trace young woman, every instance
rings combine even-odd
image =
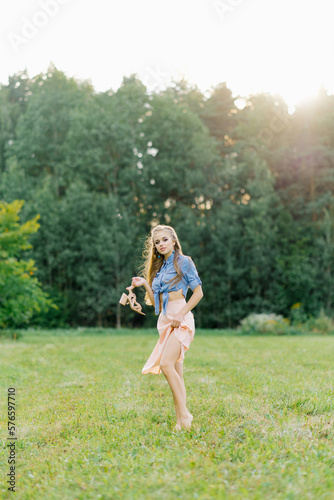
[[[160,313],[157,325],[160,338],[142,371],[143,374],[151,373],[158,374],[162,371],[167,380],[173,395],[177,421],[175,430],[190,429],[193,418],[186,405],[186,392],[183,377],[183,361],[185,352],[189,347],[194,337],[195,329],[194,318],[191,311],[203,297],[202,284],[194,264],[190,257],[184,256],[175,230],[171,226],[158,225],[152,231],[146,242],[144,272],[144,277],[134,277],[131,284],[135,287],[144,286],[146,290],[145,300],[147,304],[154,305],[156,314]],[[186,303],[186,295],[189,287],[194,292]]]

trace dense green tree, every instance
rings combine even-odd
[[[135,271],[135,257],[140,251],[138,244],[138,229],[136,225],[135,218],[132,214],[120,213],[116,196],[89,192],[84,183],[78,183],[69,188],[62,200],[50,200],[48,193],[40,194],[36,204],[41,210],[41,231],[34,243],[36,260],[40,268],[40,279],[50,288],[60,291],[64,299],[65,316],[70,324],[96,324],[121,323],[121,309],[118,303],[120,295],[130,283]]]
[[[212,207],[207,212],[201,225],[205,251],[200,260],[205,262],[203,275],[207,288],[207,305],[204,304],[206,321],[213,327],[236,326],[241,317],[255,310],[271,310],[276,311],[279,307],[273,297],[271,277],[274,271],[278,253],[277,242],[277,226],[276,221],[279,205],[279,200],[273,188],[274,180],[265,163],[239,161],[235,158],[222,165],[222,180],[218,194],[213,201]]]
[[[207,182],[212,174],[217,156],[214,142],[210,136],[207,128],[196,114],[183,101],[176,102],[169,93],[162,96],[156,94],[150,102],[151,108],[143,123],[143,129],[145,136],[148,140],[146,150],[142,150],[142,156],[137,164],[139,180],[137,187],[138,206],[148,222],[154,220],[164,223],[168,223],[172,220],[176,225],[179,217],[177,213],[181,210],[184,220],[184,211],[182,205],[186,205],[190,209],[194,209],[207,201],[211,191],[207,187]]]
[[[31,259],[25,260],[22,256],[23,252],[32,247],[28,241],[29,237],[38,230],[39,226],[38,222],[39,216],[22,224],[19,223],[19,215],[23,202],[17,200],[11,203],[0,202],[0,327],[17,326],[27,323],[35,311],[39,312],[53,306],[51,302],[43,291],[40,283],[34,275],[36,270],[35,261]]]
[[[140,124],[139,120],[146,113],[145,102],[147,100],[144,87],[138,81],[129,79],[124,82],[122,87],[115,94],[106,93],[95,96],[88,99],[83,109],[77,109],[73,116],[71,126],[66,143],[66,169],[72,172],[73,181],[83,180],[90,190],[125,197],[123,202],[128,203],[130,193],[134,191],[137,171],[136,162],[138,161],[135,155],[136,149],[141,141],[139,134]]]
[[[66,166],[67,150],[64,146],[71,123],[73,113],[80,106],[84,107],[87,96],[91,94],[92,90],[90,86],[84,83],[80,84],[73,79],[69,79],[61,72],[52,66],[46,75],[40,75],[33,80],[32,95],[28,102],[26,111],[20,115],[16,130],[16,139],[8,150],[8,156],[15,156],[19,165],[24,169],[25,174],[35,181],[36,186],[47,177],[51,177],[53,187],[58,197],[62,195],[68,184],[72,173]]]
[[[234,143],[231,137],[231,131],[236,127],[236,118],[238,110],[235,105],[235,99],[232,95],[232,91],[227,87],[226,83],[222,83],[213,88],[210,96],[204,103],[204,105],[199,114],[210,131],[210,133],[216,140],[218,144],[220,152],[222,156],[229,153],[233,147]]]
[[[6,167],[6,149],[11,146],[15,137],[17,123],[21,115],[25,112],[28,99],[32,95],[31,88],[31,82],[26,71],[24,71],[9,77],[8,85],[0,85],[0,173],[5,171]]]
[[[153,224],[162,223],[172,224],[179,233],[184,253],[193,257],[202,278],[205,297],[197,307],[197,325],[214,327],[234,326],[250,312],[276,312],[288,315],[294,303],[302,303],[305,313],[316,314],[322,307],[331,315],[333,306],[333,147],[334,99],[323,90],[312,103],[302,103],[292,115],[280,96],[260,94],[246,98],[242,109],[225,83],[218,85],[205,95],[182,79],[163,91],[150,94],[134,74],[124,79],[119,89],[96,94],[90,84],[67,77],[51,65],[46,73],[30,79],[25,71],[14,75],[0,89],[0,197],[10,202],[19,199],[25,200],[20,219],[27,222],[40,213],[40,230],[30,236],[34,247],[26,250],[26,258],[37,262],[36,276],[59,307],[34,316],[33,321],[42,325],[87,325],[153,324],[154,315],[140,316],[119,305],[118,300],[133,275],[138,273],[144,240]]]

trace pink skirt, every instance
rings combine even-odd
[[[194,317],[192,312],[188,312],[185,316],[179,327],[175,328],[171,327],[171,321],[170,317],[174,315],[182,309],[186,303],[185,298],[177,300],[169,300],[167,305],[166,316],[161,312],[158,318],[157,326],[159,334],[159,339],[152,353],[142,370],[142,374],[149,374],[147,373],[158,374],[161,372],[160,363],[166,343],[172,331],[174,330],[175,335],[181,344],[181,350],[179,358],[176,362],[183,362],[185,352],[189,349],[190,344],[193,340],[195,332],[195,326]]]

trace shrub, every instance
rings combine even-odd
[[[299,303],[296,303],[291,307],[290,312],[289,319],[290,317],[291,324],[299,326],[305,325],[309,318],[304,309],[304,305],[302,303],[298,302]]]
[[[327,334],[334,333],[334,322],[332,318],[328,317],[325,313],[323,309],[322,308],[317,318],[310,318],[306,323],[307,328],[312,332],[314,333],[323,334]]]
[[[283,316],[272,313],[252,313],[242,320],[240,324],[239,330],[243,333],[268,333],[283,334],[288,332],[290,323],[288,319],[284,319]]]

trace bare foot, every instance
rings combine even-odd
[[[190,424],[191,424],[193,420],[193,416],[187,409],[188,417],[189,421],[190,419]]]
[[[193,415],[187,410],[186,411],[186,417],[182,419],[178,414],[177,417],[177,422],[174,428],[175,431],[181,431],[182,429],[183,428],[188,429],[192,426],[191,425],[193,419]]]
[[[181,422],[181,427],[185,429],[190,429],[192,423],[193,417],[193,416],[188,410],[187,414],[188,414],[186,418],[182,419],[181,418],[180,424]]]

